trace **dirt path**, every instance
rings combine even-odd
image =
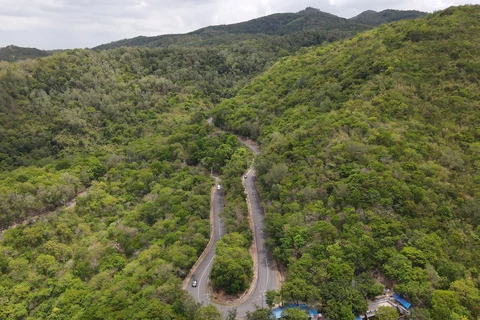
[[[48,211],[41,211],[34,213],[34,214],[27,217],[23,220],[19,222],[17,222],[3,229],[0,229],[0,241],[1,239],[2,241],[4,232],[12,228],[14,228],[20,225],[25,225],[36,222],[38,220],[50,215],[55,212],[59,209],[63,207],[66,209],[70,209],[74,207],[76,204],[76,200],[78,197],[82,197],[86,195],[90,187],[89,187],[76,195],[72,200],[68,202],[63,205],[58,206],[52,210]]]

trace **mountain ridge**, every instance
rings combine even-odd
[[[14,45],[10,45],[5,47],[0,48],[0,61],[14,62],[14,61],[32,58],[39,58],[48,56],[55,52],[54,50],[43,50],[35,48],[25,47],[21,47]]]
[[[108,49],[123,46],[137,46],[160,47],[172,45],[182,45],[195,46],[195,44],[206,45],[231,43],[232,41],[245,40],[251,39],[251,35],[257,35],[263,37],[277,37],[289,35],[299,32],[315,31],[330,32],[341,31],[353,33],[371,28],[373,26],[378,25],[379,21],[388,22],[414,17],[416,11],[409,11],[409,16],[398,10],[388,10],[388,15],[382,14],[384,11],[366,16],[359,15],[353,18],[348,19],[336,16],[308,6],[307,8],[296,13],[277,13],[233,24],[225,24],[205,27],[185,34],[174,34],[153,36],[151,37],[141,36],[112,42],[94,47],[93,49]],[[375,20],[375,22],[369,23],[363,23],[370,18]],[[425,13],[418,12],[418,16],[424,15]],[[362,21],[362,23],[355,21],[355,19]],[[201,38],[202,34],[206,38]],[[194,38],[198,35],[200,38]]]
[[[378,26],[384,23],[392,22],[405,19],[415,19],[426,15],[427,13],[415,10],[397,10],[388,9],[378,12],[371,10],[367,10],[363,12],[358,15],[351,18],[349,20],[362,24],[374,26]]]

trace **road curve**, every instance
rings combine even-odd
[[[251,213],[253,217],[253,221],[254,235],[256,244],[258,261],[257,266],[257,282],[253,284],[255,288],[253,292],[249,298],[241,304],[237,306],[237,314],[240,318],[245,317],[247,311],[253,312],[257,307],[266,307],[265,298],[266,291],[276,289],[276,275],[274,262],[272,257],[265,244],[266,237],[263,231],[264,227],[263,221],[264,215],[264,211],[261,204],[261,200],[256,187],[255,180],[255,170],[251,169],[248,174],[245,183],[245,188],[249,198]]]
[[[214,217],[214,223],[212,227],[214,228],[213,244],[211,248],[204,258],[200,263],[196,269],[193,278],[197,279],[197,287],[192,287],[191,282],[187,284],[187,291],[191,294],[195,301],[199,302],[205,305],[211,302],[208,294],[208,285],[207,285],[215,253],[216,242],[225,234],[225,227],[220,215],[220,214],[223,209],[223,191],[216,189],[215,191],[213,203]],[[218,179],[217,184],[218,186]]]
[[[255,182],[256,178],[254,169],[250,169],[246,175],[245,182],[245,189],[248,198],[250,214],[253,218],[253,231],[256,245],[257,255],[257,280],[253,285],[253,292],[239,303],[235,303],[231,305],[221,305],[216,303],[212,303],[208,293],[208,280],[215,255],[215,249],[216,243],[225,233],[225,228],[220,216],[223,206],[223,195],[222,190],[216,190],[214,197],[214,235],[213,244],[210,250],[198,266],[193,277],[197,279],[197,287],[192,287],[191,282],[187,284],[187,291],[191,294],[195,301],[205,305],[210,303],[214,305],[225,315],[233,308],[237,308],[237,318],[245,318],[247,311],[253,312],[258,307],[266,307],[265,296],[266,291],[277,289],[276,275],[274,262],[272,257],[265,245],[266,238],[263,232],[264,226],[263,222],[264,212]],[[243,143],[251,149],[255,155],[259,153],[258,148],[251,140],[242,140]]]

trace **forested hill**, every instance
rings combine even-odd
[[[222,174],[225,198],[224,221],[228,232],[238,232],[234,239],[252,239],[240,177],[249,154],[233,134],[218,131],[205,120],[214,104],[235,93],[276,58],[276,53],[258,50],[255,46],[240,44],[221,49],[217,48],[122,48],[98,52],[90,50],[70,50],[47,57],[0,64],[0,231],[6,230],[0,237],[0,319],[172,319],[187,320],[220,319],[220,313],[212,306],[200,307],[181,287],[183,279],[205,248],[209,238],[210,191],[215,181],[209,173]],[[75,196],[82,193],[74,206],[66,207]]]
[[[338,17],[332,14],[326,13],[314,8],[309,7],[297,13],[280,13],[274,14],[244,22],[227,25],[211,26],[192,32],[192,34],[198,34],[207,33],[213,31],[237,34],[254,34],[283,35],[295,32],[313,29],[326,31],[334,29],[351,30],[361,30],[362,28],[355,23],[350,22],[348,19]]]
[[[374,26],[378,26],[384,23],[386,23],[406,19],[414,19],[418,18],[427,14],[427,13],[414,10],[394,10],[389,9],[379,12],[368,10],[363,12],[356,16],[349,19],[351,21],[361,24]]]
[[[19,47],[17,46],[11,45],[6,47],[0,48],[0,61],[7,61],[11,62],[25,59],[34,58],[38,58],[47,56],[53,53],[52,51],[38,50],[40,49],[32,48]]]
[[[218,126],[257,139],[261,144],[262,152],[255,164],[267,211],[265,225],[273,255],[288,267],[288,275],[281,291],[282,297],[304,299],[322,306],[322,310],[330,319],[348,319],[368,309],[363,299],[381,293],[382,286],[375,285],[374,278],[399,293],[414,304],[414,319],[477,319],[480,315],[479,269],[480,251],[480,166],[480,112],[480,37],[480,6],[453,7],[412,21],[392,23],[357,35],[352,39],[312,49],[281,60],[272,68],[239,92],[235,98],[223,102],[213,118]]]
[[[244,40],[268,40],[277,44],[292,42],[292,37],[297,38],[308,37],[312,37],[311,33],[314,33],[318,37],[331,39],[330,41],[353,35],[357,32],[370,28],[370,26],[363,25],[331,14],[325,13],[313,8],[308,8],[297,13],[284,13],[274,14],[245,22],[227,25],[211,26],[186,34],[170,35],[163,35],[151,37],[147,37],[141,36],[130,39],[126,39],[109,43],[98,46],[92,49],[109,49],[123,46],[148,47],[167,47],[171,45],[190,46],[201,46],[225,44],[233,43]]]

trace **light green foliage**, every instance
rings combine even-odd
[[[459,303],[456,297],[454,292],[443,290],[438,290],[433,292],[432,299],[432,315],[433,319],[450,319],[454,312],[459,307]]]
[[[397,320],[399,316],[399,314],[395,308],[393,307],[384,306],[380,306],[376,312],[375,317],[379,320]]]
[[[28,217],[62,206],[87,187],[89,193],[77,199],[75,209],[63,210],[5,232],[0,247],[0,318],[169,319],[193,319],[199,309],[180,288],[180,281],[208,242],[210,169],[221,174],[226,202],[224,218],[229,235],[237,233],[221,245],[212,276],[231,292],[244,291],[252,275],[247,247],[251,239],[241,177],[253,156],[231,133],[218,132],[204,121],[212,112],[216,126],[258,140],[263,152],[255,161],[260,191],[265,201],[265,229],[274,257],[286,266],[288,277],[280,292],[283,298],[317,304],[329,319],[348,319],[367,310],[366,298],[380,293],[374,274],[392,280],[396,291],[432,312],[416,312],[417,319],[478,318],[479,205],[480,131],[478,125],[480,63],[478,58],[480,10],[478,6],[464,6],[437,12],[418,20],[388,24],[346,40],[284,56],[301,47],[345,37],[359,28],[324,32],[306,31],[282,37],[248,41],[220,47],[152,49],[120,48],[108,51],[70,50],[42,59],[0,64],[0,228],[5,228]],[[252,78],[271,65],[278,55],[285,55],[262,76]],[[200,311],[216,317],[215,310],[203,307]],[[185,43],[199,40],[193,34]]]
[[[194,320],[202,320],[204,319],[219,320],[223,319],[221,313],[212,305],[208,305],[202,307],[197,310],[195,315]]]
[[[378,284],[364,277],[378,271],[394,283],[392,287],[410,301],[428,309],[435,316],[433,298],[435,290],[444,290],[458,297],[454,316],[478,317],[478,312],[469,299],[459,299],[467,289],[455,281],[479,280],[476,262],[480,260],[480,248],[477,243],[479,223],[479,148],[475,141],[479,140],[479,56],[470,53],[480,50],[479,33],[480,7],[467,5],[447,9],[416,20],[389,24],[357,35],[349,40],[304,50],[296,55],[280,59],[269,71],[256,78],[233,98],[221,103],[216,109],[224,127],[241,134],[257,133],[263,153],[255,161],[260,189],[266,202],[266,230],[274,257],[283,263],[292,277],[299,277],[320,289],[319,303],[323,304],[326,317],[346,320],[357,305],[364,309],[364,304],[352,303],[380,292]]]
[[[274,290],[267,290],[265,297],[266,302],[269,307],[272,308],[274,305],[275,304],[280,302],[280,295],[278,291]]]
[[[247,311],[246,319],[249,320],[273,320],[276,318],[275,317],[269,308],[257,308],[255,311],[251,312]]]
[[[289,308],[283,311],[282,312],[282,316],[286,317],[287,319],[298,320],[307,320],[310,318],[309,317],[306,311],[299,308]]]
[[[248,290],[253,274],[253,261],[248,252],[248,248],[251,243],[245,239],[245,237],[238,233],[229,233],[217,242],[216,249],[216,255],[212,267],[210,278],[214,287],[218,289],[223,289],[228,294],[236,294],[243,293],[247,288]]]
[[[199,160],[187,160],[214,153],[218,146],[227,145],[234,154],[239,146],[231,144],[232,135],[222,134],[210,137],[211,127],[207,124],[188,124],[185,118],[170,132],[158,133],[131,143],[124,147],[108,147],[116,150],[107,152],[100,147],[94,155],[74,155],[58,162],[54,161],[42,167],[20,167],[11,172],[0,173],[5,178],[0,185],[0,200],[5,199],[9,204],[13,204],[8,198],[13,194],[37,204],[31,207],[46,210],[62,204],[89,185],[86,195],[79,197],[73,209],[60,209],[34,222],[5,231],[0,247],[0,281],[2,285],[0,299],[5,307],[0,312],[0,318],[24,318],[28,315],[35,318],[90,319],[128,318],[133,319],[193,319],[194,315],[200,315],[200,319],[222,318],[213,306],[199,309],[188,294],[180,289],[182,277],[186,274],[208,242],[211,179],[209,169],[185,165],[186,160],[196,166]],[[15,205],[24,215],[10,216],[5,219],[19,219],[34,212],[20,201]],[[197,149],[186,147],[192,140],[203,146]]]
[[[289,279],[281,286],[280,294],[282,301],[287,303],[292,302],[296,303],[297,305],[301,302],[314,301],[318,299],[318,289],[313,286],[302,279],[298,278],[292,278],[294,279]]]

